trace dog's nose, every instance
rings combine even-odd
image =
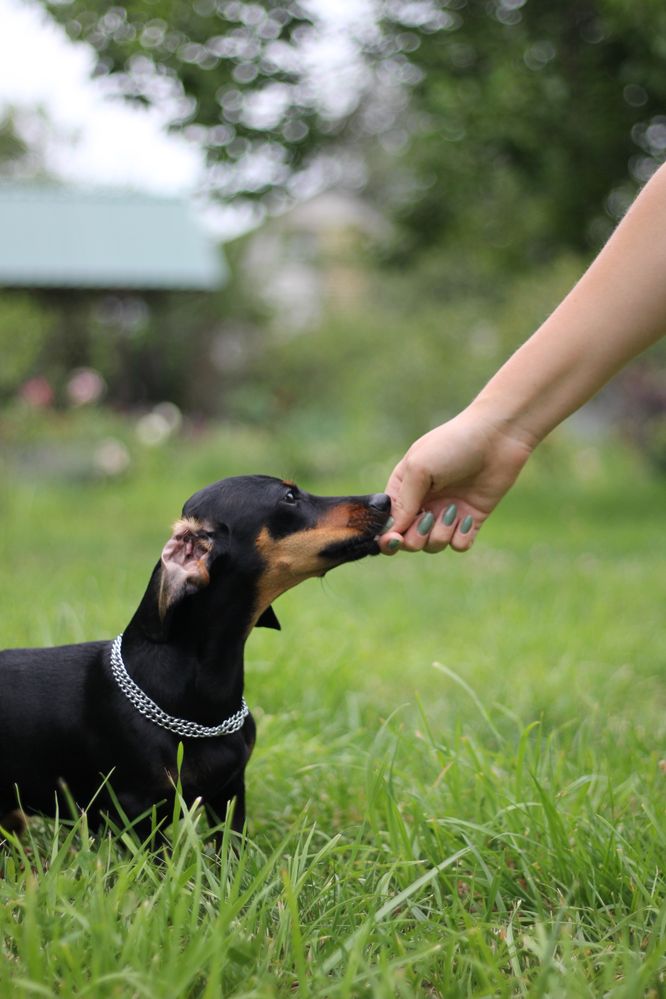
[[[373,494],[369,499],[369,507],[380,512],[389,512],[391,505],[391,498],[386,494]]]

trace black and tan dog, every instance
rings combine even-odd
[[[388,517],[390,502],[387,496],[318,497],[299,490],[294,484],[265,476],[241,476],[223,480],[199,491],[187,501],[151,577],[148,588],[122,638],[52,648],[8,650],[0,653],[0,827],[17,830],[24,822],[24,813],[55,814],[56,807],[63,808],[63,791],[82,808],[94,800],[89,812],[92,822],[113,809],[113,799],[142,834],[150,830],[150,810],[156,808],[158,817],[168,817],[176,775],[178,743],[185,743],[184,763],[180,777],[183,795],[189,805],[200,797],[214,820],[225,819],[228,803],[235,798],[233,825],[237,831],[245,824],[244,771],[255,741],[255,724],[243,700],[244,644],[254,625],[280,628],[271,605],[280,594],[304,580],[378,551],[375,539]],[[109,774],[112,794],[98,788]]]

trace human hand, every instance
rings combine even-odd
[[[386,554],[395,554],[397,550],[438,552],[449,546],[459,552],[470,548],[482,524],[514,482],[533,449],[534,444],[510,432],[472,404],[467,410],[417,440],[393,470],[385,490],[391,496],[393,524],[380,538],[380,550]]]

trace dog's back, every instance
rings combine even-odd
[[[90,688],[102,668],[103,656],[109,648],[109,642],[100,641],[50,648],[17,648],[0,652],[0,817],[17,806],[14,785],[30,787],[31,809],[52,813],[54,805],[54,788],[64,774],[79,773],[86,765],[91,748],[89,744],[90,727],[81,724],[90,701]]]

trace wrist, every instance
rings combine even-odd
[[[518,398],[486,387],[468,406],[465,412],[477,426],[482,425],[487,436],[499,440],[510,440],[523,447],[529,455],[546,435],[548,430],[539,428],[535,421],[531,420],[528,406]]]

